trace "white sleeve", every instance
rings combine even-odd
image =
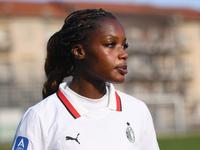
[[[40,117],[39,117],[37,113],[30,109],[24,114],[24,115],[19,125],[13,142],[12,149],[13,150],[23,149],[24,150],[46,150],[47,148],[45,140],[45,136],[43,133],[42,125],[41,121],[42,121]]]
[[[144,121],[143,127],[142,140],[142,150],[159,150],[159,148],[157,140],[155,131],[153,123],[152,117],[149,111],[149,110],[145,104],[144,107],[145,105],[144,110],[144,119],[143,117]]]

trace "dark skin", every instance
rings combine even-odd
[[[129,57],[125,50],[126,46],[127,47],[125,34],[122,25],[117,21],[119,20],[109,18],[104,20],[101,24],[100,28],[93,33],[88,40],[89,45],[87,48],[82,45],[78,44],[73,47],[72,53],[76,59],[76,62],[74,74],[72,82],[70,86],[71,89],[80,95],[90,98],[95,99],[101,98],[106,92],[106,82],[115,83],[120,83],[124,82],[124,76],[127,72],[127,68],[126,59]]]

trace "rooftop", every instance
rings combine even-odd
[[[195,20],[200,20],[200,12],[193,10],[189,9],[177,8],[161,8],[142,5],[134,5],[118,4],[96,3],[86,3],[80,2],[82,3],[72,2],[55,2],[41,3],[19,2],[2,2],[1,0],[0,5],[0,16],[18,16],[16,15],[25,16],[48,16],[46,15],[53,17],[65,17],[70,13],[76,10],[83,9],[93,8],[97,8],[97,9],[101,8],[114,14],[136,15],[143,15],[164,16],[170,16],[176,14],[181,15],[184,19]]]

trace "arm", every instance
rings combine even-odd
[[[44,136],[42,127],[42,123],[41,119],[37,113],[30,109],[24,114],[24,115],[17,129],[15,137],[13,141],[12,150],[22,149],[25,150],[45,150],[46,148],[46,144]]]
[[[143,128],[142,139],[142,150],[159,150],[159,147],[157,142],[156,135],[154,127],[152,118],[150,113],[149,110],[145,104],[144,106],[144,110],[143,108],[144,114]]]

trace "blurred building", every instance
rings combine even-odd
[[[200,13],[192,10],[186,9],[155,8],[147,6],[99,4],[97,3],[28,3],[6,2],[0,2],[0,139],[9,140],[13,135],[20,120],[21,116],[27,108],[39,102],[42,98],[41,90],[45,79],[43,66],[46,53],[46,44],[50,36],[61,28],[65,18],[68,14],[78,9],[95,8],[102,8],[113,13],[122,24],[125,30],[129,45],[128,54],[129,52],[128,67],[129,72],[126,78],[126,83],[119,85],[115,85],[116,88],[144,101],[148,106],[152,114],[157,133],[184,133],[188,131],[200,131],[200,94],[199,90],[200,80]]]

